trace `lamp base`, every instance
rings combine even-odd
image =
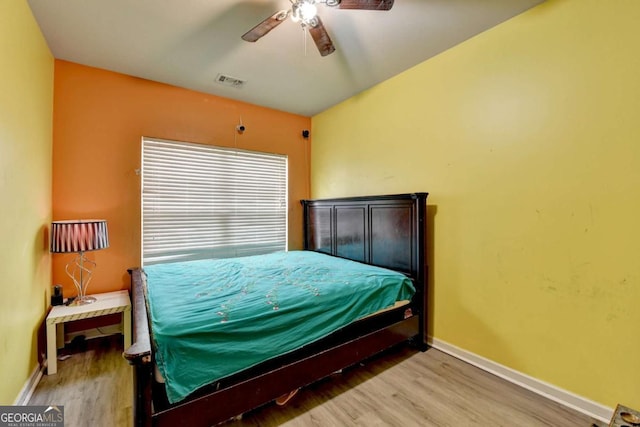
[[[82,297],[78,297],[73,301],[71,305],[77,306],[82,305],[87,305],[93,303],[97,301],[95,297],[89,296],[84,296]]]
[[[76,306],[87,305],[96,302],[96,298],[86,295],[87,287],[91,279],[96,263],[93,261],[86,259],[84,251],[80,251],[73,261],[67,264],[65,268],[67,274],[73,281],[77,291],[77,297],[70,305]]]

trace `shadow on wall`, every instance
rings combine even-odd
[[[434,302],[435,298],[434,263],[434,258],[435,222],[435,216],[438,210],[437,205],[427,205],[426,210],[426,235],[427,233],[426,244],[427,282],[427,323],[426,327],[427,337],[433,337],[434,329],[433,331],[435,303]]]
[[[32,348],[30,354],[35,354],[38,365],[42,366],[45,357],[46,349],[46,317],[50,311],[51,285],[51,279],[50,275],[51,267],[50,238],[50,224],[46,223],[40,227],[38,233],[36,233],[34,241],[34,259],[40,259],[37,272],[35,273],[36,277],[41,276],[45,276],[50,277],[43,288],[39,289],[37,293],[42,295],[42,315],[37,321],[32,332],[32,345],[36,349]],[[33,283],[42,283],[37,280],[33,280]]]

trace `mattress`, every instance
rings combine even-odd
[[[161,264],[145,267],[148,285],[148,299],[158,370],[164,379],[168,398],[171,403],[179,402],[200,387],[311,343],[357,320],[394,305],[398,301],[409,300],[416,291],[408,277],[396,272],[310,251],[292,251],[265,255],[219,260],[206,260]]]

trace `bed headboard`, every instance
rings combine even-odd
[[[426,199],[429,193],[413,193],[407,194],[310,200],[302,200],[304,219],[304,249],[321,252],[403,272],[423,286],[426,278],[425,249]]]

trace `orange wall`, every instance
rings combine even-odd
[[[104,218],[108,221],[110,248],[86,254],[98,263],[88,293],[116,290],[128,287],[127,268],[140,266],[141,240],[140,177],[135,173],[141,166],[141,140],[143,136],[208,144],[289,155],[289,249],[299,249],[302,245],[302,211],[298,200],[309,197],[309,142],[302,138],[301,131],[311,127],[310,118],[265,108],[60,60],[55,60],[53,163],[53,219]],[[64,271],[64,265],[71,259],[71,255],[53,255],[53,282],[63,284],[65,295],[75,295],[74,288]],[[241,118],[247,129],[241,136],[234,130]]]

